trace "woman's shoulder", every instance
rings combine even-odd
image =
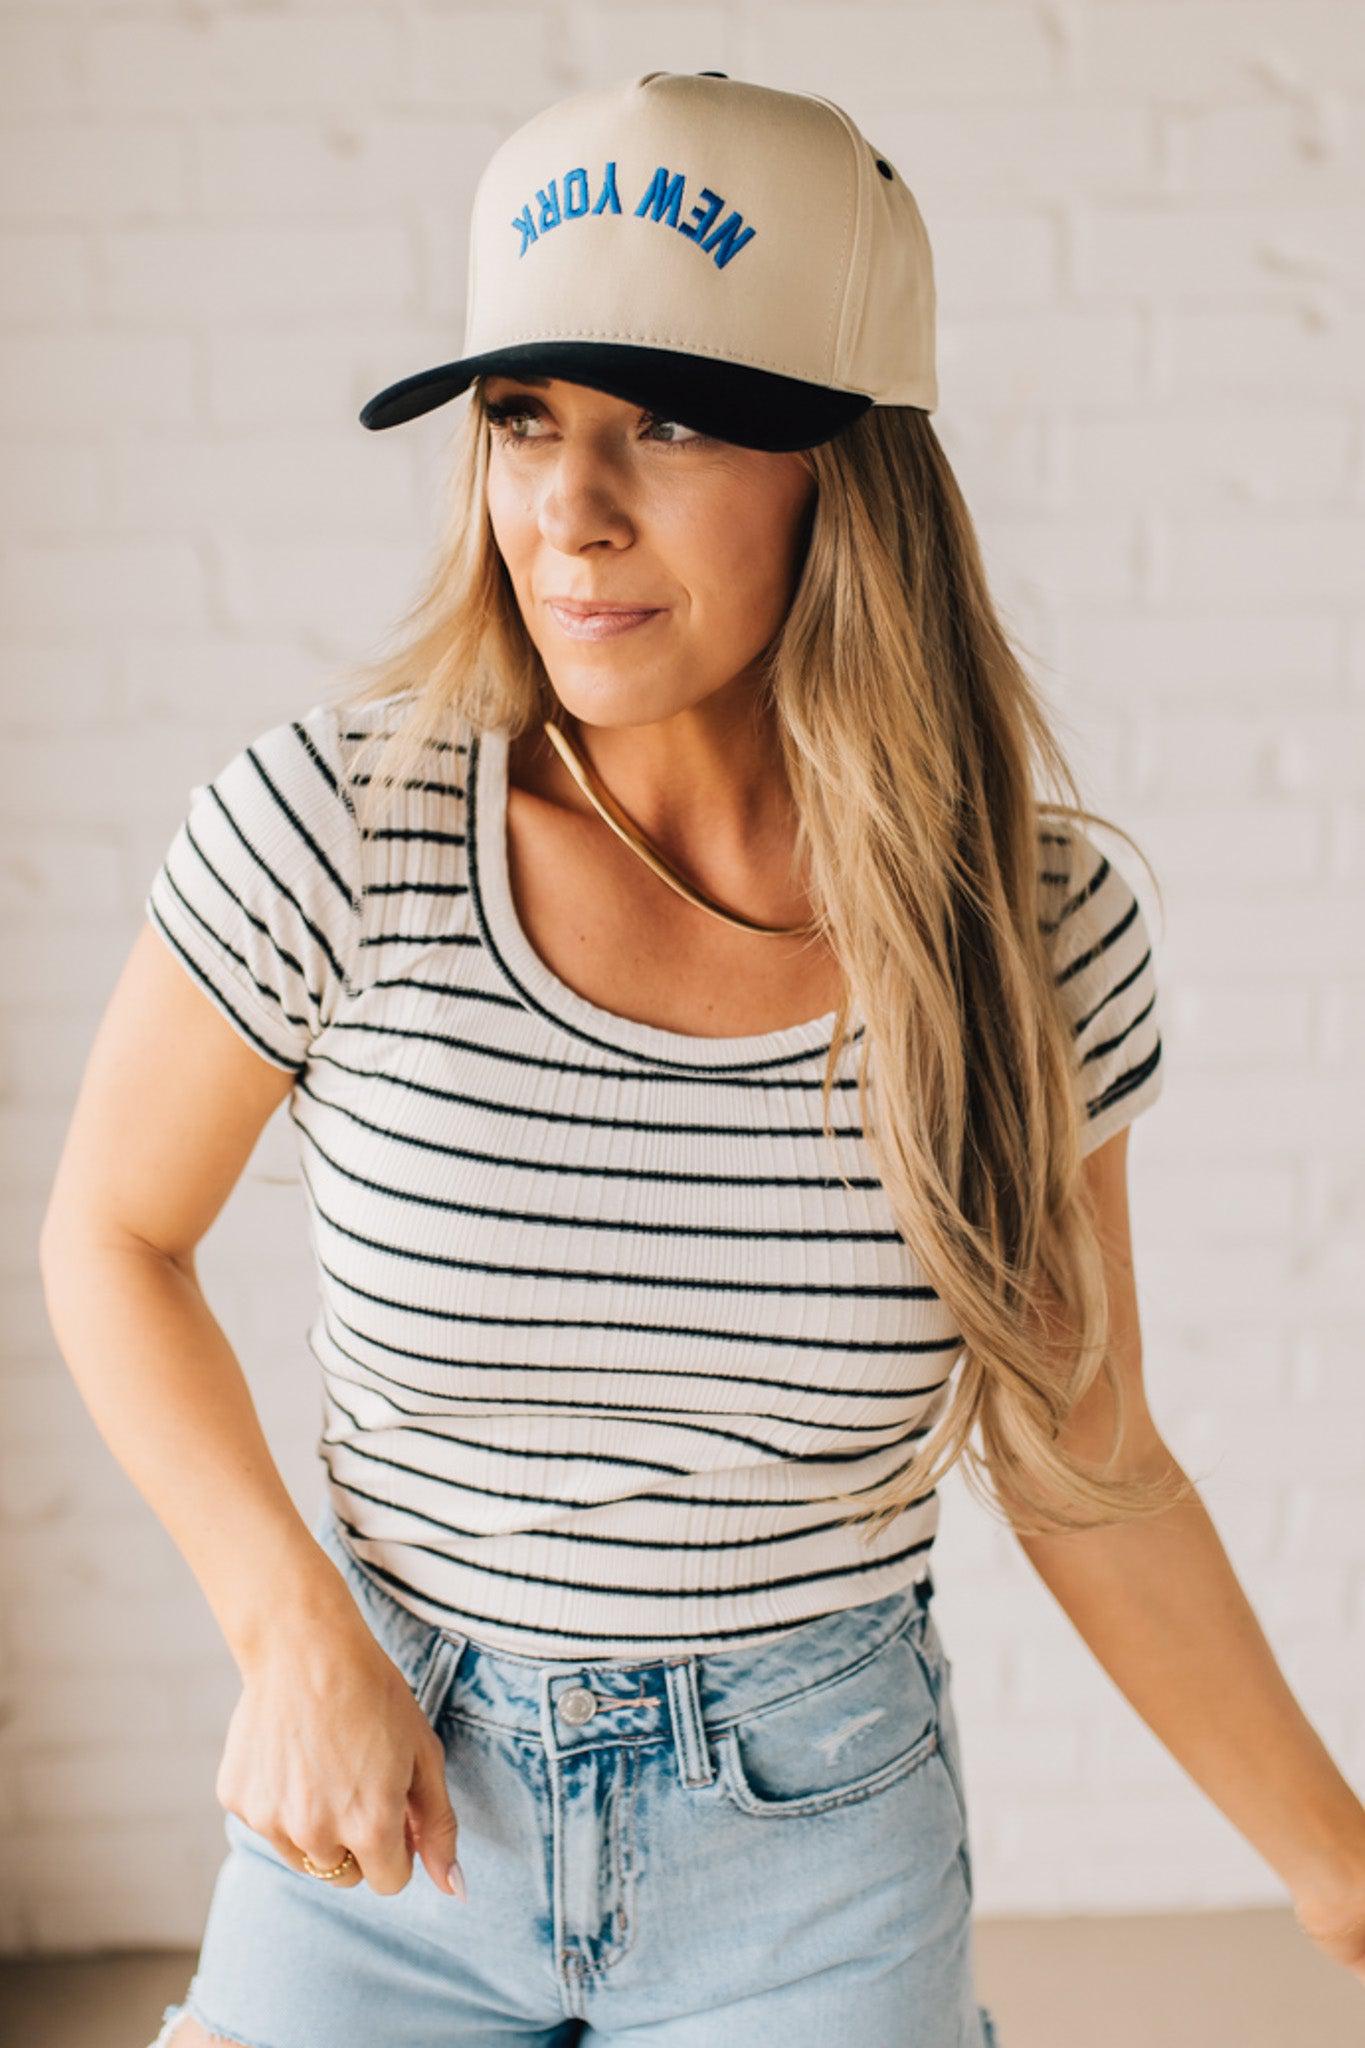
[[[264,728],[236,747],[205,782],[195,784],[144,899],[145,914],[193,977],[246,1038],[273,1063],[296,1071],[350,982],[363,888],[359,839],[347,781],[340,721],[335,706],[316,701]]]
[[[369,784],[378,749],[395,730],[403,704],[395,696],[358,703],[335,696],[315,699],[240,743],[207,781],[196,785],[145,897],[145,913],[193,976],[248,1040],[275,1064],[299,1071],[316,1036],[373,974],[392,975],[460,923],[464,892],[460,860],[466,731],[456,720],[451,741],[423,749],[417,772],[401,777],[386,815],[372,828],[360,799]]]
[[[1042,925],[1061,978],[1069,979],[1083,972],[1093,961],[1119,947],[1130,956],[1135,948],[1150,952],[1151,936],[1142,905],[1121,857],[1110,852],[1103,837],[1087,824],[1073,818],[1048,815],[1040,821],[1038,874]]]
[[[326,752],[343,766],[349,778],[380,761],[386,741],[400,739],[411,722],[412,700],[406,691],[360,702],[345,699],[319,704],[303,715],[302,722]],[[444,721],[441,733],[424,733],[417,750],[417,761],[410,764],[402,793],[421,793],[435,781],[440,769],[463,764],[474,730],[468,718],[453,710]]]

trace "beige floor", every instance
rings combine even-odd
[[[977,1920],[979,1993],[995,2014],[1002,2048],[1365,2048],[1365,1986],[1308,1945],[1287,1911],[1096,1920]],[[182,1994],[195,1960],[190,1954],[162,1953],[0,1962],[0,2040],[9,2048],[147,2048],[158,2030],[163,2006]]]

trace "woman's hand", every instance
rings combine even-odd
[[[1305,1933],[1330,1959],[1343,1965],[1365,1984],[1365,1869],[1352,1876],[1345,1877],[1332,1886],[1309,1893],[1296,1894],[1293,1901],[1295,1917]]]
[[[215,1789],[220,1804],[269,1841],[284,1860],[303,1873],[305,1853],[321,1869],[333,1868],[350,1848],[356,1861],[332,1883],[349,1886],[364,1880],[378,1894],[395,1895],[410,1882],[414,1850],[441,1891],[455,1892],[448,1875],[455,1858],[457,1825],[446,1785],[444,1744],[424,1715],[403,1675],[373,1637],[357,1610],[353,1619],[339,1615],[303,1634],[292,1631],[249,1667],[230,1723]]]

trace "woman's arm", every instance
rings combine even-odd
[[[1021,1547],[1105,1670],[1165,1747],[1295,1893],[1329,1888],[1355,1873],[1365,1885],[1365,1809],[1328,1754],[1287,1684],[1201,1500],[1181,1504],[1148,1522],[1039,1538],[1020,1537]],[[1150,1462],[1176,1464],[1163,1448]]]
[[[43,1223],[39,1258],[48,1314],[59,1346],[103,1439],[185,1556],[243,1674],[267,1637],[276,1645],[293,1628],[303,1637],[319,1625],[365,1629],[349,1589],[296,1510],[267,1446],[242,1369],[199,1288],[193,1250],[225,1201],[293,1077],[256,1055],[194,984],[148,925],[140,932],[92,1045]]]
[[[1179,1764],[1284,1880],[1308,1933],[1365,1979],[1365,1808],[1329,1755],[1284,1678],[1203,1503],[1196,1497],[1149,1520],[1045,1536],[1019,1536],[1020,1546],[1106,1672]],[[1109,1272],[1113,1347],[1134,1402],[1122,1463],[1130,1470],[1177,1465],[1148,1411],[1141,1375],[1141,1344],[1130,1248],[1124,1129],[1085,1161]],[[1112,1428],[1112,1407],[1102,1382],[1096,1382],[1072,1416],[1063,1440],[1091,1460],[1103,1456]]]
[[[244,1681],[214,1785],[220,1804],[255,1828],[293,1869],[336,1862],[351,1842],[362,1850],[348,1880],[387,1895],[404,1889],[417,1853],[439,1890],[458,1893],[457,1824],[441,1762],[441,1744],[405,1681],[379,1646],[346,1580],[299,1515],[272,1459],[241,1367],[198,1287],[193,1252],[239,1177],[261,1130],[295,1078],[287,1066],[261,1056],[147,924],[139,935],[94,1041],[44,1221],[39,1256],[49,1312],[58,1343],[104,1440],[180,1548],[216,1617]]]

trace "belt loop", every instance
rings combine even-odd
[[[705,1786],[715,1778],[715,1767],[703,1720],[698,1682],[696,1656],[687,1656],[665,1665],[665,1679],[678,1758],[680,1780],[686,1786]]]
[[[451,1693],[468,1638],[458,1632],[437,1630],[431,1651],[416,1687],[417,1701],[427,1719],[434,1727],[439,1723]]]

